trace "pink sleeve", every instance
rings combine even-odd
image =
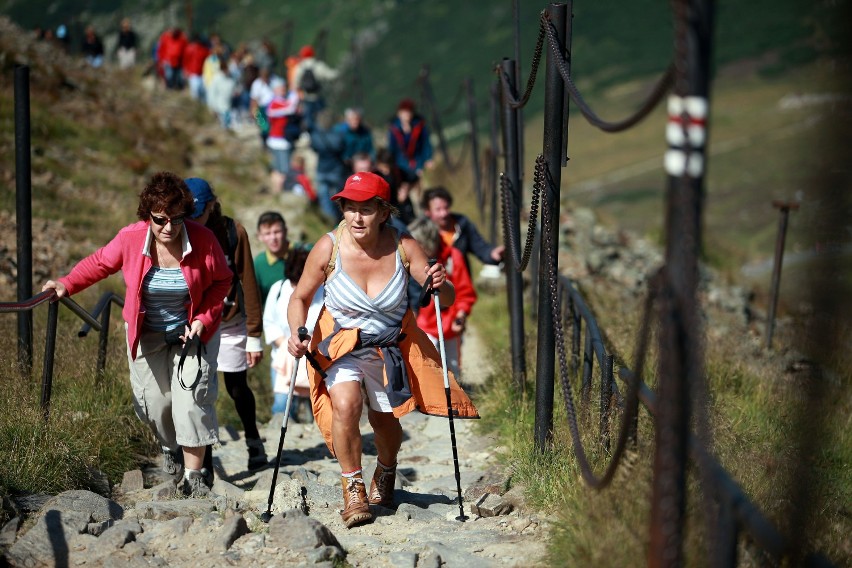
[[[106,245],[78,262],[67,276],[60,278],[59,281],[66,287],[68,294],[72,295],[113,274],[120,270],[124,260],[121,240],[122,236],[120,232]]]

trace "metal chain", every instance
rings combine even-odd
[[[511,87],[508,82],[508,77],[502,71],[499,65],[494,69],[502,83],[507,102],[512,109],[516,109],[523,108],[527,103],[531,95],[535,84],[543,50],[543,46],[545,34],[545,29],[543,21],[541,22],[535,49],[531,63],[531,67],[530,74],[527,81],[524,93],[520,100],[515,97]]]
[[[571,434],[574,451],[579,463],[582,475],[587,484],[597,489],[605,487],[611,482],[626,450],[630,436],[630,429],[634,418],[638,412],[639,398],[639,390],[650,331],[651,311],[659,284],[659,274],[653,278],[646,302],[637,350],[635,371],[630,382],[626,399],[626,407],[622,419],[617,445],[604,474],[599,478],[593,472],[581,440],[573,396],[569,379],[560,297],[558,290],[559,280],[555,271],[555,263],[551,262],[548,265],[548,285],[551,293],[552,323],[555,333],[555,340],[560,367],[560,378],[567,417]],[[549,200],[545,199],[542,204],[542,232],[546,250],[553,250],[552,229]]]
[[[605,132],[619,132],[628,129],[647,117],[662,99],[674,82],[674,64],[671,63],[648,97],[634,114],[619,121],[607,121],[599,117],[587,104],[571,78],[568,64],[563,55],[563,47],[559,42],[555,29],[545,13],[541,13],[542,26],[545,30],[548,38],[548,44],[552,52],[556,68],[561,76],[570,96],[589,123]]]
[[[536,159],[536,164],[534,174],[533,192],[531,200],[530,212],[523,255],[519,254],[518,247],[520,239],[516,233],[515,224],[512,220],[516,212],[509,194],[512,187],[511,180],[502,173],[500,177],[500,183],[501,199],[503,207],[502,221],[504,233],[507,237],[514,267],[516,271],[523,272],[528,266],[531,256],[535,237],[540,197],[543,188],[545,161],[541,153]]]

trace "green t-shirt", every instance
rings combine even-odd
[[[284,260],[276,257],[267,251],[263,251],[254,258],[254,266],[256,279],[260,289],[262,305],[265,305],[266,298],[273,284],[278,281],[284,279],[284,270],[285,264]]]

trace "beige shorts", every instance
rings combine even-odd
[[[357,381],[361,383],[367,395],[370,409],[385,413],[392,413],[393,409],[384,388],[384,361],[376,351],[373,356],[358,357],[348,354],[335,361],[327,371],[325,382],[327,388],[330,392],[335,384],[350,381]]]
[[[217,367],[218,371],[227,372],[237,372],[246,370],[248,367],[246,354],[247,340],[247,331],[245,317],[237,315],[227,322],[223,322],[220,326],[219,331],[220,340],[219,351],[217,359]]]
[[[179,384],[178,369],[182,345],[169,346],[164,343],[162,332],[143,331],[141,335],[136,360],[132,359],[128,342],[128,359],[135,410],[140,419],[153,429],[162,446],[175,450],[178,446],[199,447],[218,443],[218,424],[215,409],[215,404],[218,393],[217,365],[216,361],[219,348],[219,333],[214,334],[202,352],[201,378],[192,390],[186,390]],[[186,386],[191,386],[197,376],[198,359],[194,348],[185,359],[183,370],[183,381]]]

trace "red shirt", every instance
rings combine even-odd
[[[470,314],[477,297],[470,274],[461,252],[454,247],[447,247],[442,243],[437,259],[444,265],[447,272],[447,279],[454,285],[456,297],[455,301],[450,307],[442,307],[441,314],[443,333],[445,338],[449,339],[459,335],[452,330],[452,323],[460,311]],[[434,337],[438,337],[437,319],[434,303],[434,297],[432,297],[428,305],[419,309],[417,317],[417,324],[420,329]]]
[[[202,42],[191,42],[186,47],[183,54],[183,58],[182,62],[184,71],[190,75],[201,75],[204,62],[210,53],[210,51]]]

